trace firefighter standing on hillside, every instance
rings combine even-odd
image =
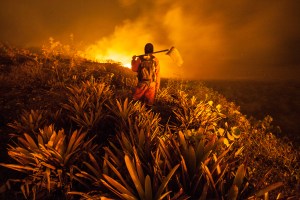
[[[144,49],[145,55],[137,56],[133,56],[131,61],[132,71],[137,72],[138,74],[138,84],[136,88],[133,96],[133,100],[141,100],[147,104],[147,106],[151,106],[154,104],[156,92],[157,92],[160,86],[160,68],[158,59],[152,54],[154,49],[152,44],[151,43],[147,43]]]

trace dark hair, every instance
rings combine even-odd
[[[145,54],[153,53],[153,48],[154,50],[153,45],[154,44],[148,43],[145,45],[144,52],[145,50]]]

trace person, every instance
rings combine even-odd
[[[154,103],[156,94],[160,86],[160,69],[159,60],[153,55],[153,51],[154,49],[153,44],[149,43],[147,43],[144,48],[144,50],[145,54],[140,56],[133,56],[132,58],[131,65],[132,71],[137,72],[138,74],[138,82],[137,86],[133,95],[133,100],[139,100],[145,103],[146,103],[147,106],[151,107]]]

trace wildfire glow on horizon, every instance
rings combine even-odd
[[[118,39],[116,42],[113,38],[109,40],[106,39],[99,41],[95,44],[88,46],[84,52],[84,57],[99,62],[111,62],[120,63],[123,67],[131,68],[131,60],[134,55],[139,55],[143,54],[144,44],[141,40],[139,47],[134,50],[126,45],[126,43],[119,43]],[[182,71],[180,75],[181,68],[176,65],[168,55],[164,52],[160,53],[154,55],[158,58],[161,67],[161,71],[162,77],[175,77],[182,76]],[[166,47],[161,47],[158,45],[155,49],[155,51],[166,49]],[[108,45],[112,47],[107,48]],[[173,70],[167,70],[171,68]],[[106,43],[109,41],[109,44]]]
[[[119,53],[112,53],[108,55],[103,55],[95,53],[95,54],[90,56],[89,58],[96,61],[101,63],[108,62],[114,62],[119,63],[123,66],[129,68],[131,68],[130,56],[127,56],[123,54]],[[94,60],[93,58],[94,56]]]
[[[281,1],[268,0],[262,1],[241,0],[223,1],[209,1],[201,0],[197,1],[151,0],[140,1],[134,0],[120,0],[104,1],[92,0],[85,4],[81,0],[65,1],[46,1],[29,0],[25,2],[11,1],[0,1],[0,8],[0,41],[8,42],[25,47],[40,47],[50,36],[65,44],[65,37],[73,33],[80,50],[91,59],[101,62],[112,61],[119,62],[126,67],[130,67],[131,56],[143,54],[144,45],[149,42],[153,43],[155,50],[161,50],[175,46],[179,51],[184,61],[183,70],[179,72],[167,56],[158,54],[161,65],[161,76],[166,77],[176,73],[187,78],[214,79],[256,78],[298,78],[300,74],[300,20],[299,4],[297,0]]]

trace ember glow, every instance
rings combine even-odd
[[[88,49],[85,53],[85,57],[91,60],[93,60],[101,63],[110,62],[114,62],[119,63],[123,66],[129,68],[131,68],[131,62],[130,58],[133,56],[129,55],[125,55],[125,54],[121,52],[117,52],[113,50],[108,50],[105,53],[100,50],[102,49]]]

